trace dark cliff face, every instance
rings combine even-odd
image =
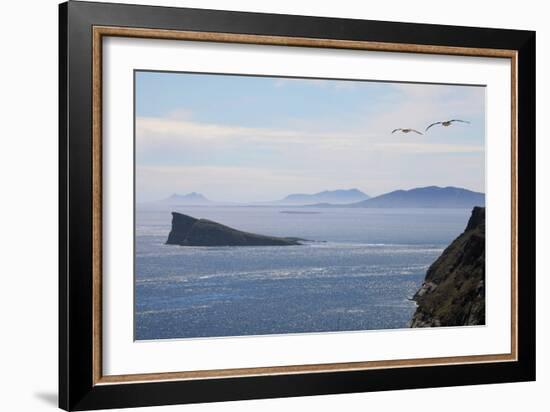
[[[199,220],[189,216],[174,212],[172,212],[172,227],[167,240],[166,244],[171,244],[180,245],[185,243],[187,236],[189,232],[193,226]]]
[[[485,208],[479,207],[474,207],[465,231],[448,246],[441,255],[429,268],[422,286],[413,297],[417,304],[417,309],[411,321],[411,327],[453,326],[480,325],[485,324]]]
[[[300,245],[299,239],[291,238],[283,238],[261,235],[240,231],[212,221],[204,219],[197,219],[187,215],[181,214],[176,212],[172,212],[172,228],[169,234],[166,244],[186,246],[281,246]]]

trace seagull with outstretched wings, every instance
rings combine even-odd
[[[393,134],[398,131],[399,131],[406,134],[412,132],[422,135],[423,133],[420,132],[414,129],[410,128],[397,128],[392,131],[392,135]]]
[[[457,119],[451,119],[453,120],[442,121],[433,123],[428,126],[425,131],[427,132],[430,128],[437,125],[442,125],[440,126],[447,127],[451,125],[451,124],[455,122],[459,122],[469,124],[471,123],[468,121]]]

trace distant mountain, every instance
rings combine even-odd
[[[160,201],[162,203],[174,205],[205,205],[213,203],[212,201],[208,199],[203,195],[195,192],[192,192],[187,194],[178,194],[174,193],[169,197]]]
[[[357,189],[340,190],[324,191],[313,194],[290,194],[283,199],[275,202],[279,204],[294,205],[306,205],[318,203],[345,204],[363,201],[370,198],[368,195]]]
[[[348,205],[354,207],[383,208],[472,208],[475,206],[485,206],[485,194],[455,187],[446,187],[430,186],[428,187],[416,188],[409,190],[398,190],[391,192],[359,202]]]

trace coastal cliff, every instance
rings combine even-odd
[[[172,245],[189,246],[283,246],[300,245],[300,239],[294,238],[286,238],[267,236],[245,232],[205,219],[199,219],[180,213],[172,212],[172,226],[166,244]]]
[[[459,236],[444,250],[442,254],[428,269],[424,282],[421,287],[412,298],[417,304],[417,308],[410,323],[410,327],[456,326],[475,325],[485,325],[485,207],[474,207],[465,231]]]

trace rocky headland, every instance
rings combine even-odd
[[[485,325],[485,207],[474,207],[465,231],[459,236],[444,250],[442,254],[429,268],[424,281],[422,285],[412,298],[418,305],[410,324],[411,327],[456,326],[477,325]]]
[[[285,246],[300,245],[300,243],[304,239],[268,236],[250,233],[238,230],[207,219],[199,219],[180,213],[172,212],[172,226],[166,244],[172,245],[189,246]]]

